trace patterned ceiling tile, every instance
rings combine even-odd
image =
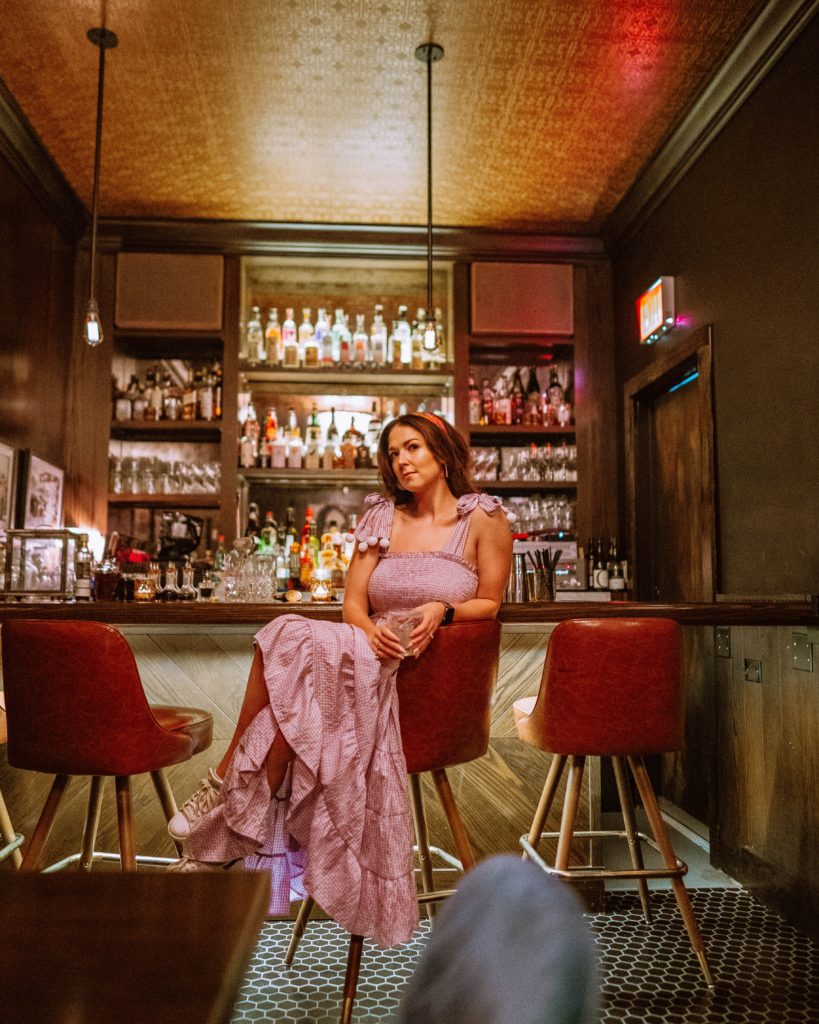
[[[207,0],[0,0],[0,75],[81,200],[90,204],[98,53],[85,38],[85,29],[101,23],[103,6],[120,43],[108,53],[100,210],[110,216],[227,218],[292,222],[419,224],[426,220],[426,69],[412,57],[416,46],[431,37],[445,46],[446,58],[434,68],[434,219],[442,225],[580,232],[596,231],[726,56],[762,5],[760,0],[453,0],[244,0],[240,5]]]

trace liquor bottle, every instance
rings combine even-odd
[[[284,428],[280,427],[277,432],[275,439],[271,442],[270,449],[270,466],[274,469],[281,469],[286,468],[287,462],[287,442],[285,437]]]
[[[525,399],[524,390],[519,368],[516,368],[513,380],[512,389],[510,398],[511,416],[512,423],[516,425],[523,425],[525,417]]]
[[[548,396],[550,405],[556,410],[564,400],[564,390],[559,380],[556,369],[552,368],[550,372],[550,378],[548,388]]]
[[[283,546],[288,552],[293,542],[298,540],[297,529],[295,519],[295,510],[293,506],[288,506],[286,512],[286,522],[284,528]]]
[[[365,437],[365,442],[370,451],[377,448],[382,430],[382,420],[378,412],[378,408],[377,401],[373,401],[370,420],[367,429]]]
[[[356,428],[354,416],[352,417],[350,427],[346,430],[342,436],[342,442],[347,441],[351,441],[358,446],[363,440],[364,436],[361,431]]]
[[[292,469],[299,469],[303,468],[304,452],[304,447],[302,442],[300,429],[297,426],[292,433],[288,442],[287,451],[287,468]]]
[[[265,418],[264,431],[264,438],[271,442],[275,440],[278,432],[278,425],[275,407],[270,407]]]
[[[336,310],[337,323],[334,327],[334,339],[337,336],[339,348],[339,354],[338,361],[341,366],[348,367],[351,365],[353,359],[352,342],[352,336],[348,326],[346,317],[343,310]]]
[[[489,378],[485,377],[482,379],[481,398],[481,408],[480,425],[490,425],[494,423],[494,394],[492,390]]]
[[[283,362],[285,367],[294,368],[298,367],[300,363],[297,327],[293,318],[294,314],[293,308],[287,308],[285,319],[282,325]]]
[[[91,600],[92,557],[88,545],[88,534],[81,534],[75,556],[74,579],[74,595],[76,600]]]
[[[384,418],[383,416],[382,431],[391,421],[395,419],[395,404],[393,399],[387,399],[385,403]]]
[[[196,419],[197,403],[197,394],[193,374],[189,372],[188,377],[182,392],[182,397],[181,418],[186,421],[192,421]]]
[[[305,438],[308,444],[312,443],[317,445],[321,438],[321,429],[318,418],[317,402],[313,402],[311,412],[305,432]]]
[[[402,368],[401,361],[401,338],[396,334],[397,326],[397,320],[392,320],[392,329],[389,335],[387,353],[387,364],[394,370],[399,370]]]
[[[411,339],[411,359],[410,368],[414,371],[425,369],[428,361],[428,354],[423,346],[424,326],[426,318],[426,313],[425,309],[419,307],[417,311],[417,316],[412,328]]]
[[[247,520],[246,527],[244,532],[245,536],[250,536],[258,538],[260,529],[260,516],[259,507],[256,502],[250,502],[248,506]]]
[[[216,571],[220,571],[224,569],[226,553],[224,542],[224,534],[219,533],[218,536],[216,550],[215,548],[213,559],[213,569]]]
[[[478,425],[481,421],[481,402],[480,393],[475,382],[474,371],[470,368],[468,378],[468,421],[470,425]]]
[[[264,352],[264,333],[261,321],[261,312],[259,306],[252,306],[251,315],[247,323],[246,328],[245,358],[252,361],[255,361],[260,358],[265,358],[259,354]]]
[[[540,389],[536,369],[534,366],[529,369],[529,375],[526,390],[526,404],[525,421],[528,425],[537,426],[542,425],[541,400]]]
[[[608,589],[613,592],[621,592],[625,590],[625,578],[622,564],[619,557],[616,537],[611,537],[608,567]]]
[[[335,421],[335,408],[331,406],[331,416],[326,435],[326,442],[329,444],[338,445],[340,439],[338,430]]]
[[[363,314],[356,314],[356,329],[353,335],[352,341],[353,347],[353,359],[354,365],[358,368],[362,368],[370,361],[369,348],[369,337],[365,328],[365,319]]]
[[[222,370],[221,365],[218,361],[213,364],[213,407],[214,419],[222,419]]]
[[[384,367],[387,362],[387,328],[383,318],[383,306],[377,303],[374,308],[374,317],[370,332],[371,352],[372,361],[376,367]]]
[[[596,542],[594,569],[594,590],[608,590],[608,571],[606,562],[603,551],[603,542],[602,538],[598,538]]]
[[[269,312],[268,322],[265,329],[265,345],[267,362],[272,365],[277,366],[281,365],[283,359],[282,344],[282,330],[278,318],[278,308],[272,307]]]
[[[335,361],[333,351],[333,342],[331,334],[331,328],[324,308],[319,307],[315,328],[315,339],[318,350],[319,360],[322,366],[332,366]]]
[[[211,421],[215,418],[214,413],[214,388],[215,378],[212,369],[207,371],[203,376],[200,383],[197,399],[199,418],[205,421]]]
[[[393,353],[393,367],[407,369],[411,366],[412,358],[412,344],[411,337],[412,333],[410,325],[407,319],[407,306],[401,304],[398,308],[398,316],[394,328],[394,336],[397,340],[398,350],[398,365],[395,360],[395,353]]]
[[[299,328],[299,345],[301,352],[301,361],[305,368],[317,368],[320,364],[320,352],[311,319],[311,309],[306,307],[303,311],[303,320]]]
[[[148,367],[145,372],[145,386],[144,390],[145,404],[144,420],[151,421],[156,420],[156,413],[155,392],[157,387],[156,372],[154,368]]]
[[[494,405],[494,423],[497,425],[510,425],[512,421],[511,414],[511,401],[507,394],[506,381],[505,377],[501,375],[496,386]]]
[[[260,532],[260,541],[258,550],[262,553],[267,553],[272,552],[275,547],[276,541],[277,525],[272,510],[265,511],[264,523]]]

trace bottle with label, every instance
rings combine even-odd
[[[353,354],[353,363],[358,368],[362,368],[370,361],[369,346],[369,336],[366,331],[365,324],[365,319],[363,314],[356,314],[356,328],[352,338]]]
[[[407,306],[402,305],[398,307],[398,317],[395,322],[394,331],[398,349],[398,364],[393,353],[393,367],[407,369],[411,366],[412,356],[412,343],[411,339],[412,333],[411,327],[407,319]]]
[[[270,449],[270,464],[272,469],[281,469],[286,468],[287,462],[287,443],[284,432],[284,427],[278,429],[275,439],[271,442]]]
[[[377,401],[373,401],[370,419],[365,437],[365,443],[371,452],[377,448],[383,426],[381,417],[378,413],[378,405]]]
[[[305,368],[317,368],[320,364],[320,353],[311,318],[311,309],[306,307],[303,311],[303,320],[299,328],[299,346],[301,353],[301,361]]]
[[[410,368],[414,371],[425,369],[428,361],[428,354],[423,347],[424,329],[426,318],[426,313],[425,309],[419,307],[417,311],[417,316],[412,328],[411,339],[411,361]]]
[[[481,406],[480,425],[491,425],[495,423],[494,414],[494,394],[488,377],[482,378],[481,395]]]
[[[214,388],[215,378],[212,370],[210,370],[201,378],[197,399],[199,418],[205,421],[211,421],[215,419],[214,410]]]
[[[318,350],[319,359],[321,366],[332,366],[334,362],[333,351],[333,344],[330,324],[326,314],[326,309],[319,307],[315,328],[315,339]]]
[[[337,335],[339,350],[339,354],[338,361],[341,366],[348,367],[352,364],[353,359],[352,336],[348,326],[347,319],[342,309],[336,311],[337,322],[334,328],[334,339]]]
[[[608,589],[613,592],[623,592],[625,589],[625,579],[622,562],[619,557],[616,537],[611,537],[608,566]]]
[[[213,405],[214,419],[218,420],[222,418],[222,370],[221,365],[218,361],[213,364]]]
[[[541,397],[536,368],[534,366],[529,369],[529,373],[526,390],[525,403],[525,414],[524,421],[527,425],[536,426],[542,425],[541,404]]]
[[[495,389],[494,410],[494,423],[497,425],[510,425],[512,421],[512,412],[511,401],[507,393],[506,379],[502,375],[498,381]]]
[[[470,425],[478,425],[481,421],[481,400],[480,393],[475,381],[474,370],[470,369],[468,379],[468,421]]]
[[[331,406],[331,416],[327,431],[326,440],[327,444],[338,446],[340,439],[339,434],[335,420],[335,408]]]
[[[287,450],[287,468],[292,469],[303,469],[304,447],[302,441],[300,429],[297,426],[289,438]]]
[[[600,537],[597,542],[595,558],[594,581],[594,589],[603,591],[608,590],[609,580],[607,563],[603,549],[603,541]]]
[[[74,596],[77,601],[91,600],[92,556],[88,544],[88,535],[81,533],[75,556],[74,579]]]
[[[277,366],[281,365],[283,359],[282,346],[282,329],[279,323],[277,307],[270,308],[267,324],[265,328],[265,341],[266,357],[267,361],[270,365]]]
[[[287,308],[285,319],[282,325],[283,363],[285,367],[292,368],[296,368],[300,365],[297,327],[294,318],[294,312],[293,308]]]
[[[260,532],[260,541],[258,550],[263,553],[272,551],[275,547],[276,541],[277,527],[272,510],[266,510],[264,518],[264,522]]]
[[[377,303],[374,308],[374,317],[370,332],[370,338],[372,358],[373,364],[377,367],[384,367],[387,362],[387,328],[383,318],[383,306]]]
[[[244,355],[246,359],[254,361],[264,357],[259,354],[264,352],[264,332],[261,320],[261,312],[259,306],[253,306],[251,312],[250,318],[247,323],[245,335],[245,351]]]
[[[512,389],[510,398],[511,410],[511,417],[513,425],[523,425],[525,418],[525,412],[526,404],[524,388],[519,368],[516,368],[513,380]]]
[[[305,433],[305,439],[308,444],[318,444],[321,438],[321,429],[318,418],[317,402],[313,402],[311,411]]]
[[[214,571],[220,571],[224,569],[226,553],[224,541],[224,534],[218,534],[217,545],[213,557],[213,567]]]
[[[189,372],[187,381],[182,391],[181,406],[181,418],[186,421],[191,421],[196,419],[197,405],[197,394],[193,374]]]

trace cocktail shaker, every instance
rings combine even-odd
[[[525,558],[525,554],[516,552],[513,556],[513,562],[510,575],[510,579],[506,594],[506,600],[515,603],[524,603],[528,600],[527,581],[527,575]]]

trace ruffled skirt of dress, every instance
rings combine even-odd
[[[347,931],[373,938],[380,946],[391,946],[407,940],[419,924],[412,868],[412,827],[406,792],[406,766],[401,744],[395,683],[396,665],[382,666],[372,654],[363,631],[349,625],[311,620],[294,614],[276,618],[257,634],[270,702],[254,719],[241,738],[222,787],[223,801],[193,824],[186,852],[197,860],[220,862],[244,855],[246,866],[268,868],[272,878],[271,913],[286,913],[291,901],[307,893]],[[279,728],[295,753],[289,796],[272,799],[264,762]]]

